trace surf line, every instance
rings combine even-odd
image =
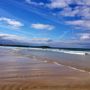
[[[64,66],[69,68],[70,69],[75,70],[81,72],[90,74],[90,72],[89,72],[85,70],[79,69],[74,67],[61,64],[57,62],[52,62],[55,64],[59,66]]]
[[[90,72],[89,72],[85,70],[79,69],[74,67],[61,64],[57,62],[53,61],[54,62],[50,62],[59,66],[63,66],[73,70],[81,72],[90,74]],[[48,63],[48,60],[45,60],[41,62]],[[35,56],[33,56],[33,59],[36,61],[37,60]]]
[[[59,66],[65,66],[57,62],[52,62],[55,64]]]
[[[80,69],[74,68],[76,67],[66,66],[69,68],[75,70],[82,72],[87,72],[87,71]],[[89,72],[88,71],[88,73],[89,73]]]

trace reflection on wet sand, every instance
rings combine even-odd
[[[51,62],[43,58],[43,60],[35,56],[31,56],[29,57],[22,55],[18,55],[18,53],[13,49],[0,49],[0,90],[90,90],[90,73],[88,72],[86,72],[80,71],[72,67],[63,65],[56,62]]]

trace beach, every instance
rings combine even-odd
[[[68,54],[64,54],[60,53],[59,54],[55,53],[54,54],[50,52],[46,51],[38,51],[25,49],[19,48],[5,48],[0,47],[0,90],[90,90],[90,65],[89,56],[81,56],[77,55],[77,57],[73,55]]]

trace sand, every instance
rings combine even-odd
[[[80,70],[76,68],[59,64],[58,63],[54,61],[55,62],[50,62],[43,57],[41,59],[35,56],[31,56],[29,57],[16,54],[18,53],[14,50],[1,50],[0,48],[0,90],[90,90],[90,73],[86,71]]]

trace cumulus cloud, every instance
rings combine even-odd
[[[87,28],[87,31],[90,27],[90,21],[88,20],[75,20],[73,21],[68,21],[65,23],[72,25],[79,27],[86,28]]]
[[[5,40],[9,40],[16,41],[20,41],[20,42],[25,40],[25,38],[17,35],[11,34],[0,34],[0,41],[1,39]]]
[[[90,48],[90,42],[89,42],[86,40],[65,40],[61,41],[63,40],[57,40],[59,41],[54,41],[50,42],[50,44],[48,45],[55,47],[62,47],[65,48],[63,47],[70,48]]]
[[[49,42],[52,40],[48,38],[34,38],[32,39],[31,40],[31,41],[38,42],[38,43],[45,42],[43,43]]]
[[[0,23],[6,26],[9,26],[15,29],[17,29],[23,26],[23,25],[20,21],[16,21],[16,20],[5,17],[0,17]]]
[[[7,45],[29,45],[30,44],[27,38],[20,36],[12,34],[2,34],[4,33],[0,34],[0,44]]]
[[[35,45],[48,45],[49,42],[51,42],[51,39],[47,38],[31,38],[31,39],[24,37],[12,34],[2,34],[4,33],[0,34],[0,44],[4,44],[13,45],[26,45],[30,46]]]
[[[11,45],[23,45],[34,46],[32,45],[36,46],[39,46],[46,45],[54,47],[71,47],[69,48],[74,47],[81,47],[79,48],[84,47],[86,47],[88,44],[89,49],[90,47],[90,42],[87,41],[90,40],[90,34],[86,33],[87,34],[83,33],[85,34],[80,34],[80,40],[62,40],[64,41],[60,40],[56,41],[49,38],[34,38],[30,39],[23,37],[15,35],[9,34],[0,34],[0,44],[4,44],[8,45],[6,44]]]
[[[62,19],[64,17],[68,18],[72,18],[68,21],[66,21],[64,22],[70,25],[77,26],[78,26],[82,28],[83,29],[84,28],[85,29],[89,29],[90,31],[90,0],[51,0],[50,8],[51,7],[53,8],[51,9],[60,8],[61,9],[62,7],[62,11],[57,11],[59,12],[55,15],[59,16],[57,17],[62,16]],[[54,6],[52,5],[55,4]]]
[[[34,38],[30,39],[29,43],[30,41],[30,45],[39,46],[49,46],[52,41],[53,43],[53,40],[49,38]]]
[[[40,3],[42,3],[41,6],[43,3],[43,6],[52,10],[53,14],[54,13],[54,17],[55,16],[58,18],[62,18],[65,23],[69,25],[75,26],[75,27],[79,26],[81,28],[85,30],[85,29],[90,30],[90,0],[48,0],[50,1],[46,3],[42,1],[41,0],[38,4],[36,1],[31,0],[25,0],[30,3],[28,4],[32,4],[39,5],[40,7]],[[53,12],[55,10],[53,9],[58,9],[56,12]],[[69,19],[64,19],[67,18]]]
[[[27,0],[25,1],[29,4],[35,5],[39,5],[40,6],[45,4],[42,2],[36,3],[38,2],[34,2],[31,0]]]
[[[52,25],[47,24],[35,23],[36,24],[32,24],[31,27],[35,29],[44,30],[50,30],[54,29],[54,26]]]
[[[80,40],[90,40],[90,33],[83,33],[79,34],[80,36]]]
[[[50,3],[48,4],[50,7],[51,8],[63,8],[67,7],[72,4],[75,5],[76,5],[89,6],[90,4],[90,0],[50,0]]]
[[[48,6],[48,7],[52,9],[57,8],[63,8],[69,5],[66,3],[68,3],[67,0],[49,0],[52,2],[46,5]]]

